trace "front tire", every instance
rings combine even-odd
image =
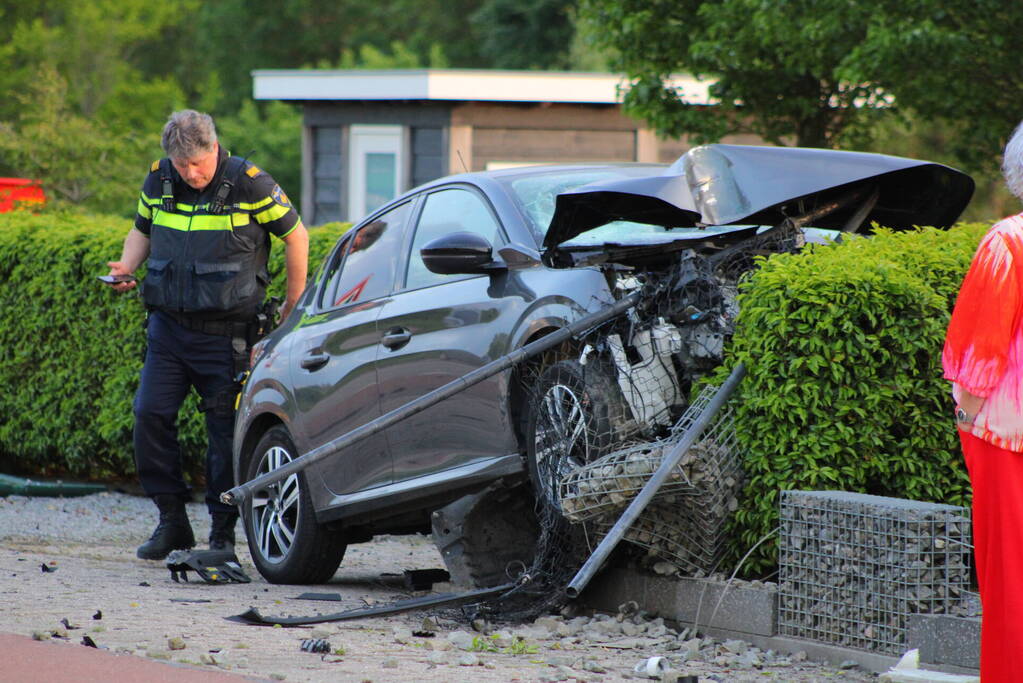
[[[608,452],[615,439],[613,416],[622,410],[617,391],[608,371],[593,361],[585,366],[573,359],[555,363],[542,373],[529,400],[529,416],[526,437],[529,472],[539,501],[557,511],[561,511],[560,481],[572,471],[594,461]]]
[[[244,507],[245,530],[252,559],[261,575],[272,584],[312,584],[325,583],[334,575],[345,553],[346,545],[339,533],[317,524],[304,473],[297,473],[256,492]],[[248,457],[247,480],[275,471],[299,456],[285,427],[276,426],[266,432]]]

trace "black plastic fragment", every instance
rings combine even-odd
[[[41,573],[52,573],[57,571],[57,567],[52,567],[44,563],[41,566]]]
[[[87,635],[83,635],[81,642],[81,644],[85,646],[95,648],[99,648],[91,637]]]
[[[236,582],[241,583],[248,583],[252,580],[244,573],[234,552],[229,550],[175,550],[166,557],[166,565],[171,573],[171,577],[176,583],[181,580],[188,581],[187,573],[191,571],[198,575],[205,583],[216,584]]]
[[[97,610],[92,617],[93,620],[101,620],[102,618],[102,612],[101,610]]]
[[[342,601],[342,597],[340,593],[321,593],[307,592],[301,594],[292,599],[301,600],[326,601],[334,601],[338,602]]]
[[[329,614],[322,614],[306,617],[295,617],[263,616],[255,606],[241,614],[225,618],[230,621],[254,625],[271,626],[279,624],[283,626],[295,626],[337,621],[342,621],[403,612],[428,607],[474,600],[506,592],[515,587],[514,582],[498,586],[460,593],[450,593],[420,597],[374,607],[351,610]]]
[[[404,570],[404,584],[407,589],[417,591],[431,589],[434,583],[440,583],[450,581],[450,576],[449,572],[443,569],[428,569],[424,570]]]

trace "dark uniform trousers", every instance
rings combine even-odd
[[[147,330],[147,350],[139,387],[134,404],[135,421],[134,436],[135,459],[142,488],[148,496],[169,494],[187,497],[191,491],[183,477],[181,452],[178,437],[178,413],[191,387],[195,387],[201,397],[209,401],[232,384],[233,368],[231,338],[187,329],[159,310],[150,315]],[[214,409],[205,412],[208,443],[206,458],[207,506],[210,512],[232,512],[236,509],[219,501],[219,494],[233,486],[232,453],[234,414],[218,415]]]

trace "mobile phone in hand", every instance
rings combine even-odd
[[[128,274],[118,274],[114,275],[107,275],[97,276],[98,279],[105,283],[113,285],[114,284],[128,282],[134,282],[138,279],[134,275]]]

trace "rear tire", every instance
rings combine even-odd
[[[304,473],[297,473],[256,492],[244,506],[244,523],[250,553],[258,571],[268,582],[278,584],[315,584],[328,582],[337,570],[347,547],[341,534],[317,523]],[[297,458],[298,454],[284,426],[275,426],[265,433],[247,459],[247,480],[273,471]]]

